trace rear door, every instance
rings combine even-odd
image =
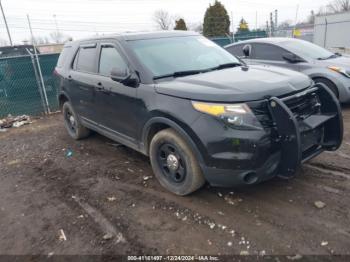
[[[69,95],[71,99],[72,105],[75,111],[85,120],[95,125],[98,120],[98,116],[94,108],[94,92],[96,80],[97,70],[97,42],[88,42],[80,45],[77,52],[71,69],[68,75],[69,91]]]
[[[270,44],[264,43],[253,43],[252,45],[251,58],[251,63],[254,64],[264,64],[281,67],[287,68],[292,70],[299,71],[299,67],[298,64],[287,62],[282,56],[290,51],[288,51],[278,46]]]
[[[138,106],[137,99],[137,88],[130,87],[111,79],[111,72],[114,67],[124,71],[126,70],[130,71],[130,67],[127,59],[117,42],[111,41],[99,43],[98,76],[95,81],[96,89],[96,111],[100,117],[99,122],[102,128],[125,141],[134,143],[137,132],[137,110]]]

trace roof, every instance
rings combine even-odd
[[[192,36],[199,35],[198,33],[191,31],[187,31],[175,30],[173,31],[163,31],[131,32],[126,32],[122,33],[91,37],[70,42],[69,43],[79,42],[89,40],[97,40],[106,39],[117,38],[121,38],[127,41],[134,40],[152,39],[157,38],[168,38],[173,37]]]
[[[287,41],[302,41],[302,40],[294,38],[280,37],[272,37],[268,38],[258,38],[247,40],[242,41],[231,44],[226,46],[227,47],[239,44],[257,43],[269,43],[278,44]]]

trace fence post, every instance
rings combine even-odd
[[[47,107],[46,109],[45,101],[43,93],[41,84],[38,73],[35,61],[35,59],[32,53],[27,49],[26,50],[28,53],[30,55],[33,67],[36,80],[38,87],[39,92],[41,97],[42,104],[44,111],[45,114],[49,113],[48,112]]]
[[[327,37],[328,31],[327,33],[328,29],[328,21],[326,16],[325,19],[325,28],[324,43],[324,48],[328,48],[326,47],[327,41]]]
[[[34,50],[34,55],[36,59],[36,64],[37,62],[39,76],[42,84],[42,90],[44,95],[45,103],[46,104],[48,113],[50,113],[50,110],[47,96],[46,91],[44,80],[42,74],[41,68],[39,60],[39,57],[37,53],[35,42],[36,42],[34,37],[31,25],[30,19],[28,14],[27,13],[27,18],[30,31],[32,39],[32,42]]]

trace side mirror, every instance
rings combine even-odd
[[[283,58],[287,61],[291,63],[296,63],[303,62],[305,61],[296,55],[291,53],[285,53],[284,55],[283,53]]]
[[[251,46],[249,45],[245,45],[242,49],[243,53],[245,57],[249,57],[251,54]]]
[[[125,70],[118,68],[112,68],[110,75],[111,79],[114,81],[119,82],[127,86],[133,87],[137,87],[139,83],[139,80],[135,73],[130,73],[126,68]]]

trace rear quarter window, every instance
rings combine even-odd
[[[68,47],[64,47],[60,55],[57,63],[57,67],[61,68],[62,67],[63,67],[67,60],[68,58],[69,60],[69,55],[71,52],[71,48],[72,50],[71,46],[66,46]]]

